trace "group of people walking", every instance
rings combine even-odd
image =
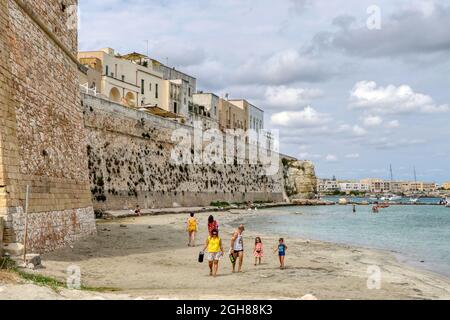
[[[209,262],[210,276],[216,277],[218,272],[219,262],[224,256],[224,248],[221,237],[219,235],[219,225],[212,215],[208,219],[208,239],[207,237],[201,256],[206,255],[207,259]],[[236,274],[236,266],[238,274],[242,272],[244,257],[244,243],[243,234],[245,230],[245,225],[240,225],[234,232],[231,238],[230,245],[229,255],[232,266],[232,272]],[[195,247],[195,237],[198,230],[198,221],[195,217],[194,213],[191,213],[187,221],[187,229],[189,236],[189,241],[188,246]],[[255,240],[255,244],[253,249],[254,263],[255,266],[262,264],[262,259],[264,256],[264,249],[261,237],[257,237]],[[273,251],[278,253],[281,269],[285,269],[285,259],[287,248],[284,239],[280,239],[277,248]]]

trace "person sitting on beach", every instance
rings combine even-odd
[[[280,269],[285,269],[285,260],[286,252],[288,248],[285,243],[283,238],[281,238],[280,237],[278,246],[275,250],[275,252],[279,251],[278,252],[280,264]]]
[[[188,247],[195,247],[195,237],[196,233],[198,230],[198,222],[196,218],[194,213],[190,213],[190,216],[187,221],[187,230],[189,237]]]
[[[212,235],[208,237],[203,250],[205,252],[207,248],[210,272],[210,276],[216,277],[218,272],[218,266],[224,252],[221,239],[219,236],[218,230],[213,230]]]
[[[263,246],[262,241],[260,237],[257,237],[255,240],[254,254],[255,260],[255,265],[256,267],[258,261],[259,259],[259,264],[260,266],[262,262],[262,258],[264,254],[263,250]]]
[[[135,210],[135,214],[139,217],[141,216],[141,210],[139,205],[137,205]]]
[[[232,265],[232,272],[235,273],[235,269],[237,261],[239,258],[238,272],[240,273],[242,272],[242,268],[244,256],[243,231],[244,233],[245,229],[244,225],[240,225],[236,231],[234,233],[231,239],[231,248],[230,252],[233,256],[235,261]]]
[[[219,225],[217,221],[216,221],[212,215],[208,217],[208,231],[210,236],[212,236],[212,231],[215,230],[219,231]]]

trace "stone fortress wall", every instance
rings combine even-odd
[[[78,83],[78,66],[75,59],[77,51],[77,30],[70,19],[74,19],[70,4],[77,5],[77,1],[43,0],[26,1],[20,0],[2,0],[0,4],[0,190],[0,213],[5,225],[3,239],[5,243],[24,242],[24,209],[26,185],[31,187],[28,221],[29,231],[28,243],[30,251],[46,251],[62,246],[79,238],[96,232],[89,182],[88,165],[85,144],[86,139]]]
[[[249,201],[281,202],[285,199],[284,190],[282,165],[280,160],[278,173],[272,175],[265,175],[265,167],[258,164],[219,164],[215,165],[203,164],[186,164],[178,165],[170,158],[173,149],[172,134],[174,130],[183,129],[193,137],[193,128],[143,112],[135,110],[86,94],[82,94],[88,140],[89,171],[94,207],[105,210],[132,209],[138,204],[143,208],[183,206],[208,206],[215,201],[226,201],[230,203],[243,203]]]

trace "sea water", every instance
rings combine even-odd
[[[393,206],[380,210],[379,214],[374,214],[371,206],[357,206],[357,212],[353,214],[353,205],[343,206],[289,207],[262,210],[247,220],[249,228],[254,229],[277,236],[294,237],[331,242],[392,251],[404,262],[430,270],[441,274],[450,277],[450,209],[443,206],[426,205],[416,206],[412,205],[400,206]],[[271,215],[263,214],[275,210],[277,214]]]

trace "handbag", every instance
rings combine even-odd
[[[199,254],[198,261],[199,263],[203,263],[204,261],[204,256],[205,256],[204,252],[200,252]]]

